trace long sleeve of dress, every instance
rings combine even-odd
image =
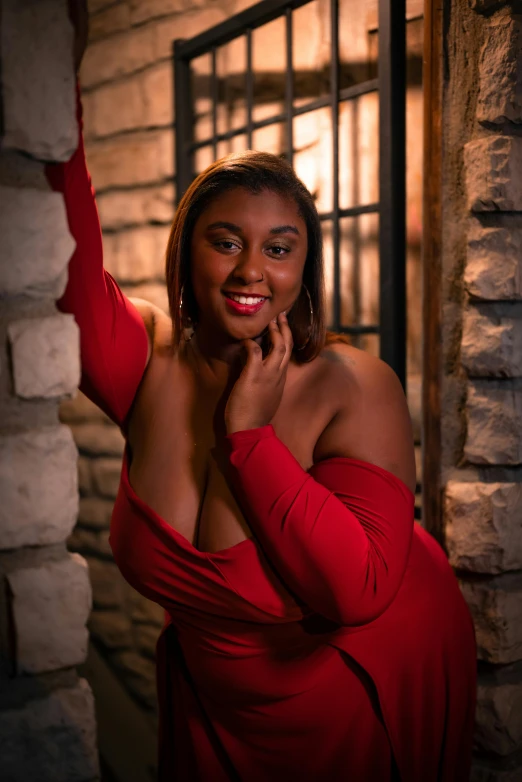
[[[82,109],[78,89],[77,115],[80,128],[78,148],[68,162],[46,165],[46,176],[52,188],[64,194],[70,232],[77,244],[69,264],[67,288],[57,304],[60,311],[73,314],[80,329],[82,374],[80,389],[121,427],[129,411],[145,367],[148,347],[147,332],[139,312],[122,292],[113,278],[103,267],[102,237],[94,193],[86,164],[82,130]]]
[[[400,479],[378,466],[352,458],[336,457],[317,463],[311,470],[317,479],[303,469],[269,424],[264,427],[236,432],[227,436],[230,477],[235,493],[255,536],[281,578],[294,593],[320,614],[341,624],[350,626],[367,624],[383,613],[395,597],[403,579],[411,545],[414,523],[414,495]],[[337,491],[328,489],[329,482]]]

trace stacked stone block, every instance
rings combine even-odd
[[[522,244],[522,139],[519,134],[522,117],[522,17],[514,13],[509,3],[472,3],[473,9],[490,11],[484,19],[484,36],[478,64],[478,90],[474,130],[464,148],[464,169],[467,206],[467,243],[463,277],[464,291],[460,359],[467,380],[463,413],[466,421],[461,468],[467,468],[469,477],[449,479],[445,488],[446,535],[450,560],[460,576],[462,589],[474,618],[478,644],[479,678],[475,741],[477,756],[472,778],[477,782],[513,782],[522,778],[522,308],[521,304]]]
[[[163,610],[137,593],[125,582],[113,560],[109,539],[110,519],[119,484],[124,441],[120,431],[105,414],[83,395],[79,393],[75,398],[63,401],[60,410],[60,419],[71,428],[79,452],[78,473],[80,497],[77,524],[68,540],[69,550],[82,553],[88,562],[93,594],[93,608],[88,624],[91,637],[114,673],[134,699],[137,706],[155,729],[157,725],[157,703],[155,687],[155,647],[164,619]]]
[[[86,624],[91,606],[91,590],[86,559],[67,550],[66,541],[76,521],[78,509],[77,452],[70,429],[59,422],[59,401],[74,396],[80,379],[79,336],[73,317],[58,312],[54,301],[63,293],[67,279],[67,265],[75,245],[68,229],[63,197],[49,189],[44,173],[44,162],[67,161],[77,145],[74,86],[73,33],[65,3],[59,0],[1,0],[1,93],[3,128],[0,144],[0,295],[2,303],[0,315],[0,573],[2,596],[0,607],[0,777],[7,782],[88,782],[99,778],[93,695],[86,681],[77,677],[76,667],[86,659],[88,639]]]

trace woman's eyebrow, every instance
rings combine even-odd
[[[206,229],[208,231],[224,228],[236,233],[242,233],[241,227],[233,223],[225,221],[217,221],[208,225]],[[282,226],[277,226],[270,229],[270,234],[281,234],[290,232],[299,235],[299,232],[296,226],[292,225],[280,225]]]
[[[279,234],[291,232],[299,236],[299,232],[296,226],[292,225],[283,225],[279,226],[270,229],[270,234]]]
[[[241,233],[242,231],[241,227],[235,224],[229,222],[223,221],[216,221],[216,222],[209,224],[206,229],[208,231],[220,228],[224,228],[232,231],[236,233]]]

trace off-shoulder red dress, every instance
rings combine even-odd
[[[160,707],[159,778],[162,782],[278,782],[294,780],[301,782],[465,782],[469,777],[475,704],[476,660],[475,636],[470,615],[442,549],[414,520],[414,495],[398,477],[368,462],[342,457],[321,460],[306,473],[270,426],[233,433],[226,438],[228,476],[254,537],[217,553],[200,552],[138,497],[129,482],[129,448],[125,449],[119,490],[112,517],[110,540],[116,563],[131,586],[166,609],[166,623],[157,645],[158,694]],[[140,315],[103,268],[101,234],[80,133],[79,149],[68,163],[47,166],[50,185],[64,193],[70,228],[78,244],[70,264],[68,287],[57,306],[74,314],[81,330],[82,388],[125,432],[131,407],[145,368],[148,341]]]

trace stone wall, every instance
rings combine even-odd
[[[58,402],[75,394],[80,376],[78,329],[72,317],[57,312],[55,301],[65,289],[68,262],[75,244],[69,233],[62,195],[50,191],[44,173],[44,161],[63,161],[69,158],[77,144],[74,89],[73,32],[63,0],[1,0],[1,103],[2,127],[0,153],[0,295],[2,303],[0,317],[0,572],[2,595],[0,606],[0,777],[7,782],[88,782],[98,778],[93,694],[85,679],[78,678],[76,667],[85,660],[88,638],[86,623],[92,602],[87,565],[83,557],[67,551],[65,543],[77,519],[77,452],[70,429],[58,421]]]
[[[443,125],[444,143],[443,228],[443,309],[444,375],[442,379],[442,463],[446,533],[450,562],[457,569],[463,592],[474,616],[478,644],[479,678],[476,738],[477,761],[473,773],[474,782],[513,782],[522,778],[522,293],[522,255],[522,20],[509,3],[473,2],[453,4],[449,15]]]

